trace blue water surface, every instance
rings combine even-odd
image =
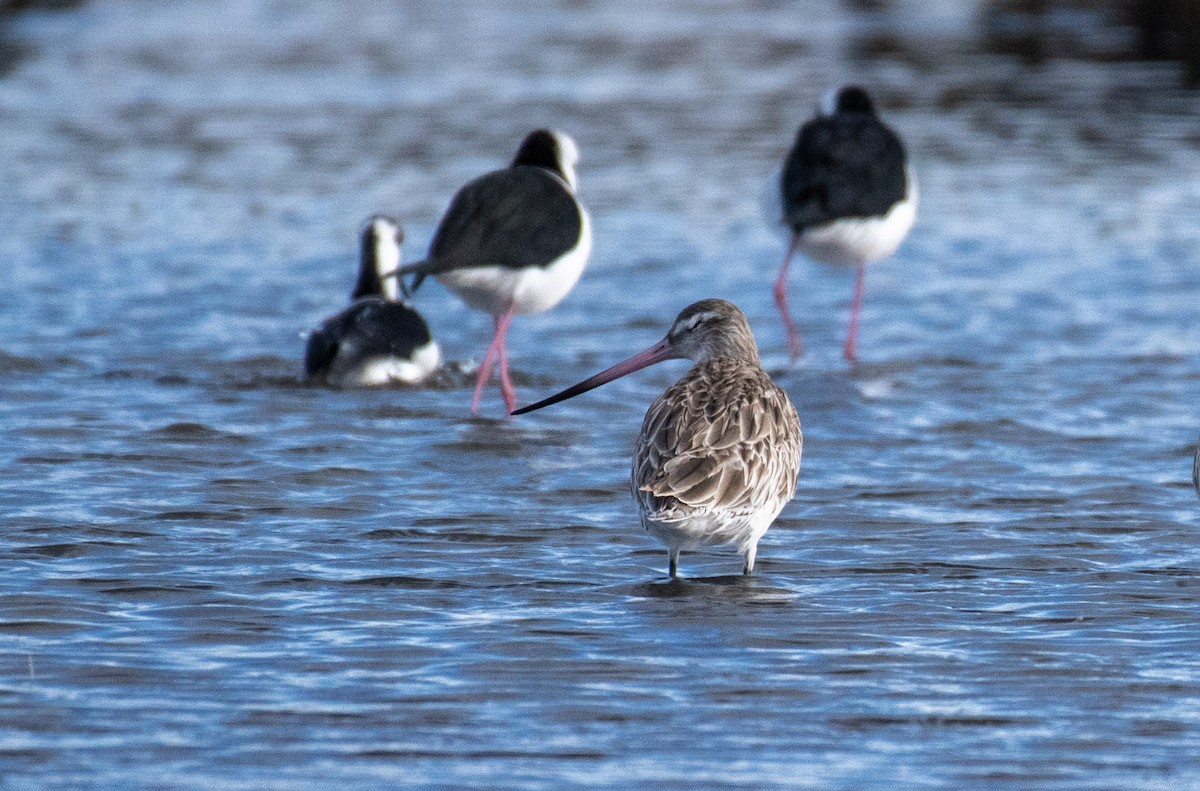
[[[970,5],[913,2],[891,15],[824,2],[391,2],[94,0],[60,12],[29,12],[0,21],[9,56],[0,87],[0,609],[0,789],[140,788],[1200,789],[1200,504],[1189,483],[1200,392],[1200,96],[1178,89],[1174,66],[1057,59],[1034,65],[980,50]],[[546,395],[655,342],[686,303],[710,295],[735,300],[751,318],[767,367],[796,403],[806,434],[799,493],[763,540],[753,578],[728,549],[684,554],[680,581],[665,578],[666,552],[640,530],[627,482],[630,449],[646,405],[687,367],[669,362],[527,418],[505,420],[496,392],[469,418],[471,373],[491,326],[433,282],[417,295],[450,363],[429,388],[334,391],[300,381],[304,333],[347,300],[361,220],[380,210],[401,218],[409,259],[419,258],[455,188],[509,160],[523,133],[542,124],[565,129],[580,143],[580,193],[595,219],[595,254],[577,289],[550,313],[515,320],[509,346],[522,400]],[[764,223],[759,198],[802,121],[828,85],[851,78],[869,86],[909,145],[922,189],[918,224],[897,255],[869,271],[858,367],[839,358],[853,273],[800,261],[792,267],[792,300],[810,353],[792,367],[770,293],[786,243]]]

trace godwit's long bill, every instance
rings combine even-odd
[[[483,175],[462,187],[452,200],[435,233],[426,260],[403,266],[398,273],[415,275],[411,289],[415,291],[427,275],[432,275],[469,305],[494,316],[495,333],[480,366],[472,399],[472,413],[478,413],[482,392],[498,360],[502,395],[508,412],[516,406],[516,395],[509,376],[505,336],[514,315],[544,312],[563,299],[579,279],[591,251],[591,228],[588,214],[575,196],[578,150],[572,138],[560,132],[542,129],[530,133],[523,141],[510,167]]]
[[[846,86],[826,94],[817,115],[802,126],[783,167],[779,185],[780,219],[791,231],[791,241],[774,288],[775,299],[787,332],[790,351],[794,359],[802,354],[803,348],[787,303],[787,276],[789,263],[798,248],[811,259],[825,263],[858,267],[843,357],[852,362],[857,359],[857,335],[867,265],[891,255],[906,236],[915,219],[917,192],[902,142],[895,132],[880,120],[866,91],[857,86]]]
[[[734,304],[718,299],[706,299],[688,306],[678,316],[665,338],[646,350],[551,397],[513,412],[516,416],[562,401],[664,360],[685,358],[695,361],[691,369],[652,403],[644,419],[633,458],[632,490],[639,507],[642,525],[668,547],[670,577],[677,576],[679,551],[706,545],[733,544],[745,558],[744,575],[753,571],[758,541],[796,491],[802,448],[800,420],[787,395],[761,367],[756,343],[745,316]]]
[[[414,309],[400,301],[394,275],[400,262],[403,233],[395,219],[377,215],[370,218],[362,231],[359,273],[349,307],[323,321],[310,335],[306,344],[305,369],[308,376],[336,387],[372,386],[392,383],[419,384],[438,368],[440,352],[423,317]]]

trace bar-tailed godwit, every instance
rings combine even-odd
[[[665,338],[645,351],[551,397],[513,412],[519,415],[575,396],[615,379],[664,360],[684,358],[695,361],[691,369],[652,403],[644,419],[633,457],[632,487],[644,527],[668,547],[670,576],[677,576],[679,551],[706,545],[733,544],[745,558],[744,575],[753,571],[758,541],[796,491],[802,448],[800,420],[787,395],[761,367],[756,343],[745,316],[734,304],[718,299],[706,299],[688,306],[678,316]]]

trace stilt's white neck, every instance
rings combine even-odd
[[[380,284],[380,290],[385,299],[392,301],[399,301],[399,278],[395,276],[401,262],[401,250],[396,241],[396,233],[394,228],[381,227],[377,225],[374,230],[374,254],[375,272]]]

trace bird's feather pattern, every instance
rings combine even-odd
[[[800,421],[785,391],[774,384],[760,367],[736,359],[722,358],[699,363],[652,404],[647,413],[635,452],[632,475],[634,493],[646,518],[662,521],[680,520],[715,511],[729,513],[757,511],[766,499],[787,502],[795,493],[802,446]]]

